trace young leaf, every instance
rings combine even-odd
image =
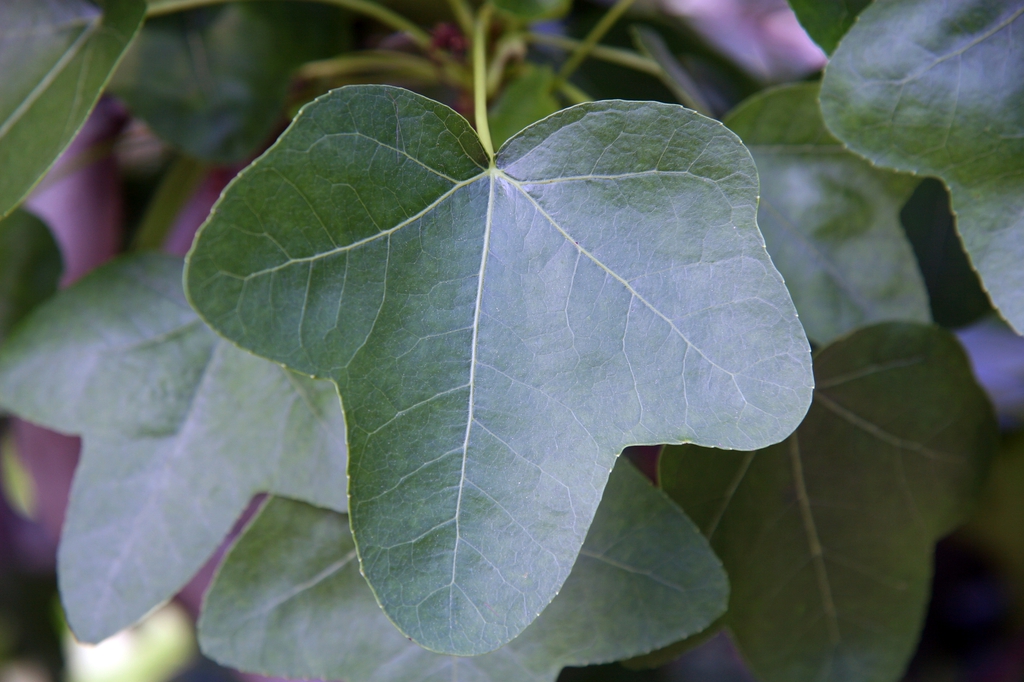
[[[31,310],[56,292],[63,267],[61,255],[58,246],[46,225],[32,214],[19,210],[0,221],[0,345],[13,326]]]
[[[0,5],[0,107],[0,216],[5,217],[19,204],[73,139],[91,111],[123,53],[141,25],[146,9],[145,0],[57,0],[4,0]]]
[[[510,82],[489,112],[489,121],[493,142],[496,148],[527,126],[557,111],[562,108],[551,92],[556,76],[550,67],[526,64],[523,72]]]
[[[386,613],[408,637],[439,653],[470,655],[494,650],[517,636],[554,597],[576,559],[617,453],[629,444],[675,442],[753,449],[789,435],[807,410],[811,383],[808,346],[783,283],[768,258],[755,223],[757,180],[753,162],[736,137],[719,124],[676,105],[617,101],[586,104],[558,112],[510,139],[490,165],[470,124],[448,107],[396,87],[359,86],[338,89],[306,107],[276,144],[229,186],[192,247],[186,279],[191,302],[216,330],[245,347],[302,372],[335,380],[344,399],[350,448],[350,514],[362,568]]]
[[[527,20],[533,20],[558,17],[568,12],[572,4],[572,0],[493,0],[493,4],[499,9]]]
[[[344,22],[336,8],[292,2],[257,2],[208,7],[154,18],[148,21],[112,80],[111,89],[159,135],[191,156],[216,163],[234,163],[250,157],[269,138],[283,113],[291,71],[305,61],[326,57],[343,50]]]
[[[961,237],[996,306],[1018,331],[1024,330],[1024,219],[1024,134],[1024,107],[1019,106],[1024,89],[1024,44],[1014,38],[1024,29],[1024,1],[990,2],[983,0],[879,0],[861,14],[857,23],[843,41],[826,69],[820,101],[826,124],[850,148],[878,165],[941,177],[949,187]]]
[[[735,453],[688,446],[667,447],[660,462],[662,486],[702,528],[726,567],[733,590],[726,620],[749,663],[764,682],[898,680],[915,646],[928,601],[933,543],[965,520],[999,436],[991,406],[973,378],[967,359],[953,335],[932,326],[885,322],[857,332],[815,354],[816,396],[805,421],[787,441],[757,452]]]
[[[800,23],[814,41],[827,53],[832,53],[839,41],[849,30],[860,13],[870,4],[871,0],[790,0],[790,4]]]
[[[200,626],[200,639],[204,652],[218,661],[243,670],[300,679],[343,679],[349,682],[406,682],[453,679],[504,682],[509,680],[554,681],[562,667],[612,661],[640,653],[700,631],[724,611],[729,587],[719,562],[689,518],[653,487],[624,459],[615,467],[579,558],[558,597],[522,635],[495,652],[470,659],[433,654],[406,640],[384,617],[360,573],[345,516],[281,498],[271,499],[229,553],[208,593]]]
[[[759,170],[762,190],[757,219],[774,262],[784,276],[809,339],[822,344],[865,324],[886,320],[930,321],[928,295],[913,252],[900,222],[900,212],[918,181],[912,176],[880,170],[845,149],[824,127],[818,105],[818,86],[812,83],[778,87],[750,98],[726,118],[725,124],[740,136],[751,151]]]
[[[273,491],[339,510],[346,509],[345,448],[342,416],[334,386],[302,378],[221,341],[196,317],[181,295],[181,259],[152,254],[119,260],[91,274],[34,312],[0,350],[0,403],[22,417],[60,431],[84,435],[83,458],[76,473],[59,553],[60,588],[70,624],[80,640],[98,641],[130,624],[180,589],[219,545],[255,492]]]

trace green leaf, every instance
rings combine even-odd
[[[291,72],[305,61],[326,57],[345,49],[343,15],[334,8],[293,2],[243,2],[182,12],[149,20],[110,84],[113,91],[160,136],[191,156],[216,163],[234,163],[248,158],[269,139],[283,114]]]
[[[405,634],[435,652],[466,655],[493,651],[519,634],[556,595],[578,554],[617,453],[628,445],[677,441],[748,449],[779,441],[795,429],[809,402],[811,380],[807,344],[781,278],[769,261],[755,223],[757,177],[754,165],[738,139],[718,123],[676,105],[617,101],[580,105],[552,115],[510,139],[490,166],[470,125],[451,109],[408,91],[384,86],[354,86],[333,91],[305,108],[286,133],[227,189],[192,247],[186,279],[190,300],[215,329],[242,346],[306,374],[334,379],[344,400],[350,449],[350,514],[363,570],[385,611]]]
[[[0,5],[0,108],[0,216],[7,216],[25,197],[74,138],[98,99],[121,56],[141,25],[146,9],[145,0],[98,0],[97,4],[84,0],[4,0]]]
[[[785,442],[753,453],[729,452],[686,446],[665,448],[660,465],[661,484],[701,527],[729,573],[732,591],[725,623],[732,629],[746,659],[763,682],[899,680],[914,649],[928,603],[933,543],[966,519],[999,436],[993,412],[954,336],[933,326],[885,322],[854,333],[815,354],[816,397],[802,426]]]
[[[1024,30],[1024,2],[909,0],[880,0],[863,12],[826,69],[821,95],[822,110],[827,125],[849,148],[881,166],[941,177],[949,187],[961,238],[995,305],[1018,331],[1024,330],[1024,208],[1024,107],[1019,106],[1024,92],[1024,45],[1013,37]]]
[[[181,259],[153,254],[119,260],[98,270],[35,311],[12,335],[0,353],[0,404],[27,419],[59,431],[84,435],[83,457],[75,477],[58,559],[61,593],[71,626],[80,640],[98,641],[125,627],[180,589],[212,554],[255,493],[269,490],[339,510],[346,509],[344,418],[333,386],[305,379],[220,341],[189,309],[181,289]]]
[[[738,134],[751,151],[759,170],[761,188],[758,221],[774,263],[786,280],[808,337],[820,345],[861,326],[882,320],[930,321],[929,298],[913,250],[900,223],[900,212],[919,180],[912,176],[880,170],[844,148],[824,127],[818,105],[818,85],[799,84],[776,88],[750,98],[727,117],[724,123]]]
[[[349,682],[406,682],[453,679],[504,682],[511,680],[554,681],[563,666],[607,662],[647,651],[701,630],[724,611],[729,588],[720,564],[692,522],[627,461],[621,461],[614,470],[579,559],[558,597],[522,635],[496,652],[468,659],[433,654],[408,641],[386,620],[358,569],[356,553],[345,516],[281,498],[271,499],[229,553],[207,595],[199,629],[204,653],[223,663],[247,671],[305,679],[343,679]]]
[[[8,217],[0,221],[0,346],[12,327],[30,311],[56,292],[63,267],[62,257],[57,244],[46,225],[33,215],[25,211],[17,210]]]
[[[832,53],[843,36],[848,32],[860,13],[870,4],[872,0],[790,0],[790,4],[800,23],[814,41],[827,53]]]
[[[552,93],[555,80],[555,75],[551,68],[545,65],[539,66],[527,63],[520,74],[509,83],[488,114],[493,143],[496,148],[527,126],[559,110],[561,106]]]
[[[531,20],[556,18],[565,14],[570,10],[573,0],[493,0],[494,7],[524,19]]]

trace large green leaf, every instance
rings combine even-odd
[[[56,292],[63,267],[62,259],[58,246],[46,225],[32,214],[18,210],[0,221],[0,344],[2,344],[9,330],[32,309]]]
[[[218,163],[234,163],[250,157],[270,136],[283,114],[291,72],[303,62],[329,56],[344,49],[345,26],[340,12],[329,6],[290,2],[240,2],[162,16],[149,20],[111,82],[111,89],[160,136],[194,157]]]
[[[833,52],[840,39],[844,36],[854,23],[858,15],[870,4],[871,0],[790,0],[790,4],[801,24],[813,40],[827,53]]]
[[[97,4],[84,0],[4,0],[0,5],[0,166],[0,217],[6,216],[19,204],[73,139],[91,111],[123,53],[141,25],[146,9],[145,0],[98,0]]]
[[[245,347],[302,372],[336,380],[345,404],[350,450],[350,514],[363,570],[386,612],[404,633],[433,651],[469,655],[497,649],[520,633],[554,597],[576,559],[617,453],[631,444],[677,441],[748,449],[781,440],[797,426],[809,402],[811,380],[807,344],[782,280],[768,258],[755,223],[757,175],[747,150],[722,125],[675,105],[617,101],[579,105],[551,116],[511,138],[491,166],[468,122],[445,106],[396,87],[359,86],[339,89],[308,105],[278,142],[229,186],[193,245],[186,278],[190,300],[216,330]]]
[[[822,110],[828,127],[849,147],[879,165],[941,177],[949,187],[961,237],[996,306],[1018,331],[1024,330],[1024,196],[1024,43],[1014,37],[1024,30],[1024,0],[993,2],[985,0],[880,0],[864,11],[842,42],[826,70],[821,93]]]
[[[215,550],[255,492],[273,491],[339,510],[346,509],[344,425],[334,386],[312,382],[250,355],[217,338],[187,306],[181,288],[181,260],[156,254],[123,259],[94,272],[38,309],[12,335],[0,353],[0,404],[21,416],[56,430],[84,435],[83,458],[76,474],[59,553],[60,588],[71,626],[80,640],[97,641],[128,625],[181,588]]]
[[[758,221],[774,263],[786,280],[808,337],[822,345],[849,331],[872,322],[894,319],[930,322],[928,295],[914,253],[900,222],[900,212],[919,179],[879,169],[846,150],[824,127],[818,105],[818,85],[798,84],[772,89],[749,99],[726,118],[725,124],[738,134],[751,151],[759,170],[761,188]]]
[[[954,336],[937,328],[916,324],[885,323],[864,329],[829,346],[815,356],[816,396],[804,423],[787,441],[757,452],[739,453],[684,446],[665,448],[660,465],[661,484],[705,532],[726,567],[733,591],[725,622],[732,630],[747,660],[764,682],[898,681],[916,643],[928,601],[933,543],[965,520],[999,436],[992,410]]]
[[[459,679],[495,682],[554,681],[563,666],[607,662],[647,651],[703,629],[724,611],[728,593],[727,580],[719,562],[692,522],[626,460],[615,467],[578,561],[558,597],[520,637],[496,652],[469,659],[433,654],[406,640],[384,617],[360,573],[346,516],[279,498],[270,501],[228,554],[208,594],[200,627],[201,643],[206,654],[234,668],[299,679],[343,679],[349,682],[406,682]]]

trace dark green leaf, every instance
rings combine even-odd
[[[558,597],[520,637],[496,652],[469,659],[433,654],[408,641],[385,619],[360,573],[346,516],[280,498],[272,499],[231,550],[207,596],[200,628],[201,645],[208,656],[239,669],[294,678],[344,679],[348,682],[409,682],[433,680],[554,681],[563,666],[606,662],[643,652],[701,630],[723,612],[729,588],[719,562],[690,520],[625,460],[614,471],[579,558]]]
[[[350,513],[363,570],[387,614],[407,636],[440,653],[479,654],[498,648],[519,634],[555,596],[576,558],[616,455],[627,445],[678,441],[752,449],[788,436],[807,410],[811,381],[807,343],[781,279],[768,258],[755,223],[757,177],[754,165],[737,138],[719,124],[676,105],[615,101],[574,106],[533,125],[506,143],[492,167],[467,121],[445,106],[396,87],[362,86],[338,89],[307,107],[277,143],[228,188],[194,244],[186,277],[190,300],[216,330],[243,346],[301,372],[337,381],[345,405],[350,448]]]
[[[32,309],[56,292],[63,267],[61,255],[58,246],[46,225],[32,214],[18,210],[0,222],[0,345],[12,327]]]
[[[790,4],[803,27],[814,41],[827,53],[832,53],[841,38],[847,33],[859,14],[870,4],[872,0],[790,0]]]
[[[527,20],[532,20],[558,17],[568,12],[572,4],[572,0],[493,0],[493,4],[499,9]]]
[[[145,0],[102,0],[95,4],[86,0],[4,0],[0,5],[0,168],[0,217],[6,216],[19,204],[73,139],[91,111],[122,55],[141,25],[146,9]]]
[[[867,323],[888,320],[930,322],[928,295],[911,246],[900,223],[900,211],[919,180],[912,176],[880,170],[845,149],[824,127],[818,105],[818,85],[800,84],[775,88],[748,100],[725,119],[725,124],[740,136],[753,154],[762,181],[758,221],[773,261],[785,278],[809,338],[820,345]]]
[[[509,83],[489,113],[489,122],[494,146],[498,147],[525,127],[559,110],[561,106],[552,93],[555,75],[550,67],[527,64],[522,72]]]
[[[1024,330],[1024,187],[1024,46],[1015,36],[1024,30],[1024,1],[990,2],[986,0],[880,0],[863,12],[826,69],[821,96],[825,124],[849,147],[878,165],[941,177],[949,187],[961,237],[996,306],[1018,331]]]
[[[79,639],[95,642],[125,627],[180,589],[217,547],[254,493],[270,490],[343,511],[346,507],[344,422],[333,385],[304,379],[217,339],[188,306],[181,291],[181,260],[156,254],[123,259],[94,272],[35,311],[10,338],[0,353],[0,404],[23,417],[53,429],[84,435],[83,458],[75,477],[59,555],[61,592],[70,623]]]
[[[234,163],[250,157],[271,136],[283,113],[291,72],[305,61],[326,57],[344,50],[345,23],[342,14],[332,7],[291,2],[240,2],[157,17],[149,20],[110,84],[114,92],[159,135],[191,156],[218,163]]]
[[[764,682],[898,680],[916,644],[928,600],[933,544],[966,518],[998,438],[993,412],[954,336],[937,328],[915,324],[886,323],[863,329],[815,354],[816,397],[802,426],[785,442],[753,453],[730,452],[687,446],[666,448],[661,461],[661,484],[700,526],[727,568],[733,592],[725,623],[732,629],[747,660]]]

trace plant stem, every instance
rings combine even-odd
[[[317,0],[322,3],[333,5],[368,16],[398,31],[407,33],[421,49],[428,50],[432,47],[432,40],[430,35],[420,27],[393,11],[370,0]],[[147,16],[151,17],[226,2],[226,0],[150,0]]]
[[[655,61],[629,50],[601,45],[596,45],[591,48],[589,56],[598,59],[654,76],[661,76],[661,69]],[[558,35],[531,33],[525,35],[527,40],[538,44],[547,45],[567,51],[572,51],[577,49],[582,45],[582,41]]]
[[[512,57],[525,55],[525,49],[524,36],[519,33],[510,33],[502,37],[497,43],[494,50],[493,58],[487,73],[487,91],[490,96],[496,93],[501,83],[506,66]]]
[[[473,62],[473,80],[475,119],[477,132],[489,159],[494,160],[494,150],[489,128],[487,105],[486,39],[493,11],[492,5],[488,2],[480,10],[478,14],[472,40]]]
[[[559,80],[558,87],[572,75],[579,66],[620,17],[631,7],[635,0],[617,0],[593,28],[583,41],[576,47],[560,70],[558,76]]]
[[[427,58],[403,52],[383,50],[369,50],[307,63],[297,71],[297,77],[306,80],[340,78],[357,75],[372,74],[383,74],[406,78],[423,83],[436,83],[441,82],[458,87],[468,88],[472,86],[471,77],[465,69],[454,69],[448,64],[440,65]]]
[[[206,175],[208,167],[205,163],[191,157],[182,155],[174,161],[165,174],[147,207],[140,226],[134,236],[131,246],[131,251],[154,250],[161,248],[179,213]]]
[[[464,0],[447,0],[457,21],[464,35],[468,37],[472,35],[474,28],[472,12]]]
[[[566,81],[558,84],[558,91],[572,104],[578,104],[592,102],[593,98],[576,86]]]

